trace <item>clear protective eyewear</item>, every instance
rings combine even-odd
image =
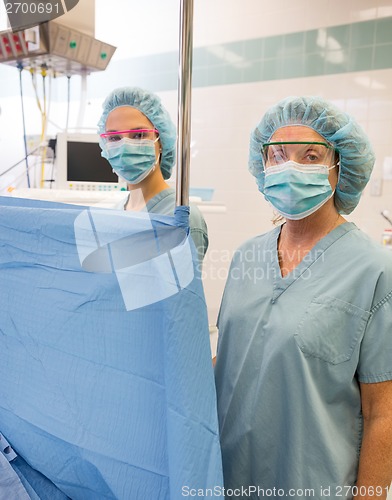
[[[159,139],[159,134],[158,130],[154,129],[129,129],[131,130],[111,131],[100,134],[100,136],[103,140],[105,144],[110,143],[115,143],[125,138],[134,140],[135,141],[151,140],[156,143]]]
[[[321,165],[331,166],[337,164],[336,155],[336,151],[334,147],[326,142],[316,142],[294,141],[292,142],[271,142],[263,144],[262,149],[262,154],[264,166],[266,168],[283,164],[291,160],[297,163],[306,166]]]

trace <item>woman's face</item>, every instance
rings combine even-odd
[[[315,145],[313,149],[306,146],[295,144],[286,144],[284,147],[284,161],[292,160],[298,163],[310,164],[314,163],[319,164],[325,164],[330,167],[336,163],[336,156],[333,150],[329,150],[323,146]],[[309,127],[294,125],[280,128],[273,134],[269,142],[293,142],[326,143],[326,139]],[[330,169],[328,179],[333,190],[335,189],[338,181],[338,167]],[[274,153],[269,152],[270,158],[270,162],[266,162],[266,168],[277,160],[274,155],[282,154],[278,146]]]
[[[135,108],[130,106],[122,106],[115,109],[109,113],[106,123],[106,132],[143,129],[148,130],[152,130],[155,128],[145,115]],[[156,159],[161,151],[161,144],[159,139],[155,144]],[[153,140],[157,138],[157,133],[151,133],[145,137]],[[135,135],[130,133],[124,135],[132,139]]]

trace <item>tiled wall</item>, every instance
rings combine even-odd
[[[392,155],[392,6],[390,0],[278,0],[271,2],[263,0],[196,0],[195,5],[195,31],[192,108],[192,147],[191,186],[215,188],[214,200],[227,206],[227,214],[206,214],[210,238],[210,247],[204,263],[205,287],[211,323],[215,321],[232,253],[242,241],[271,228],[271,210],[257,190],[254,180],[247,171],[249,132],[259,121],[266,108],[284,96],[297,94],[320,95],[335,102],[338,106],[354,115],[367,132],[376,151],[377,160],[373,175],[359,206],[350,217],[374,239],[379,240],[386,223],[379,214],[382,209],[392,210],[392,181],[383,179],[383,159]],[[114,9],[109,8],[107,0],[96,0],[96,10],[102,13],[96,36],[119,46],[118,54],[106,72],[89,76],[84,126],[95,128],[103,98],[114,87],[124,85],[141,85],[159,93],[175,122],[177,117],[178,33],[176,29],[179,0],[151,0],[147,4],[118,0]],[[21,130],[16,70],[0,68],[0,98],[3,111],[0,121],[0,152],[5,166],[10,153],[23,156],[22,144],[10,148],[12,141],[11,131]],[[60,80],[53,85],[52,124],[49,131],[55,133],[65,121],[66,84]],[[72,85],[71,127],[77,120],[81,81],[75,78]],[[32,96],[26,103],[30,133],[39,122]],[[381,182],[381,193],[374,188]],[[26,91],[29,75],[25,75]]]
[[[260,38],[242,40],[202,47],[195,47],[193,54],[193,88],[209,86],[306,77],[392,68],[392,17],[367,21],[315,29]],[[169,90],[176,90],[178,73],[178,55],[175,51],[128,59],[125,67],[123,61],[113,64],[113,71],[117,71],[118,81],[129,82],[159,92]]]

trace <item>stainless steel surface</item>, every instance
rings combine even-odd
[[[176,201],[176,205],[189,205],[189,183],[191,128],[191,97],[192,75],[193,24],[193,0],[181,0],[180,5],[180,36],[179,59],[178,100],[178,118],[177,127],[178,131],[177,142],[177,162]]]

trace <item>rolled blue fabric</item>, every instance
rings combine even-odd
[[[25,489],[28,494],[28,500],[69,500],[69,497],[66,495],[47,478],[30,466],[22,457],[19,456],[10,463],[13,469],[18,476]],[[17,500],[22,500],[22,496],[21,498]]]
[[[49,479],[66,495],[74,500],[113,499],[120,500],[183,499],[183,488],[205,489],[223,486],[214,383],[205,298],[186,222],[188,207],[180,211],[179,225],[174,217],[100,209],[0,197],[0,313],[2,362],[0,366],[0,429],[18,454],[34,469]]]
[[[2,452],[0,452],[0,500],[40,500],[37,498],[33,498],[29,495],[24,486],[17,473],[13,469],[11,464]]]

